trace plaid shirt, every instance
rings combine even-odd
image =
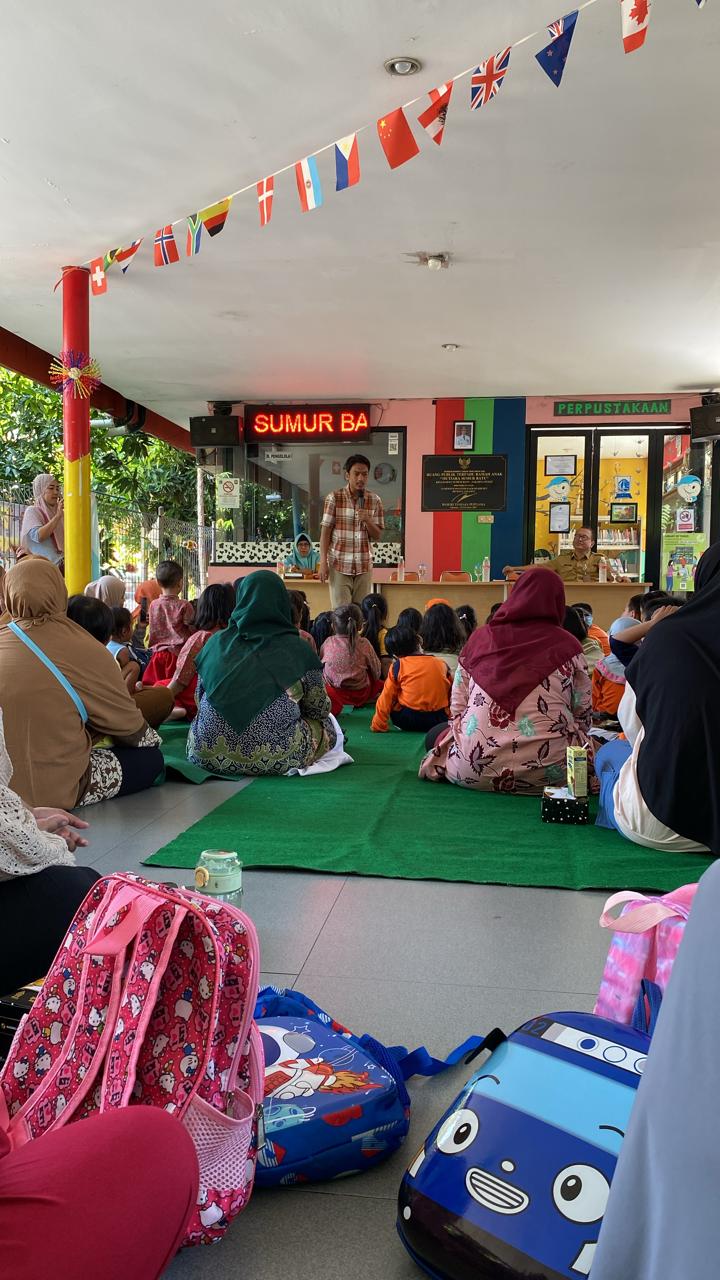
[[[371,546],[367,528],[357,519],[357,500],[351,497],[349,486],[326,495],[322,525],[333,530],[329,550],[329,564],[340,573],[356,576],[367,572],[372,568]],[[373,523],[384,530],[384,512],[381,498],[367,490],[364,496],[364,507]]]

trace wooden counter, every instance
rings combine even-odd
[[[485,583],[409,582],[379,583],[379,589],[388,602],[388,622],[392,625],[403,608],[415,607],[423,614],[428,600],[436,597],[446,599],[454,609],[461,604],[471,604],[477,615],[478,623],[484,623],[493,604],[502,602],[505,598],[507,584],[503,581]]]

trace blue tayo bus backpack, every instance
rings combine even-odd
[[[472,1037],[442,1061],[432,1058],[424,1047],[410,1053],[402,1046],[388,1048],[369,1035],[356,1036],[300,992],[266,987],[259,992],[255,1013],[265,1056],[264,1143],[259,1149],[255,1183],[264,1187],[332,1179],[368,1169],[396,1152],[409,1132],[410,1099],[405,1082],[413,1075],[433,1076],[456,1064],[484,1043],[481,1037]]]
[[[397,1225],[401,1240],[417,1264],[436,1280],[575,1280],[589,1275],[616,1163],[646,1059],[659,1000],[652,984],[646,984],[639,1000],[636,1021],[643,1031],[584,1013],[560,1012],[533,1018],[500,1042],[439,1122],[407,1170],[400,1187]]]

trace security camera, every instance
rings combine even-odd
[[[213,416],[230,416],[233,412],[233,406],[232,402],[224,401],[216,401],[214,402],[208,402],[208,411]]]

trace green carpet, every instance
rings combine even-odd
[[[450,785],[425,783],[416,777],[421,751],[421,737],[395,732],[371,735],[367,710],[342,718],[349,737],[348,749],[356,763],[325,776],[257,779],[146,861],[146,865],[191,868],[204,848],[236,849],[247,867],[286,867],[393,877],[572,888],[669,890],[697,879],[713,859],[697,855],[660,854],[625,841],[618,833],[593,826],[568,827],[540,822],[540,799],[470,792]],[[180,726],[171,730],[174,751],[186,730]]]
[[[185,781],[194,784],[200,784],[212,778],[217,778],[217,774],[211,774],[187,760],[186,749],[188,730],[188,723],[176,722],[164,724],[158,730],[162,740],[161,748],[165,763],[165,774],[179,774]]]

